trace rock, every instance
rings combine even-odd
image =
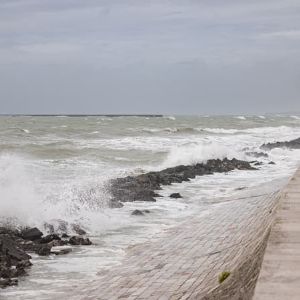
[[[172,195],[171,193],[169,197],[171,198],[175,198],[175,199],[179,198],[183,198],[182,197],[180,193],[172,193]]]
[[[31,266],[30,257],[19,245],[19,239],[21,239],[9,230],[1,230],[1,232],[7,232],[4,234],[0,234],[0,288],[3,288],[7,286],[16,285],[19,281],[14,277],[17,277],[26,274],[25,268]]]
[[[0,253],[2,252],[3,254],[8,255],[13,264],[18,262],[20,261],[27,260],[31,259],[31,256],[29,255],[22,249],[19,246],[16,242],[16,240],[9,235],[7,234],[0,234]]]
[[[37,240],[41,238],[43,234],[39,229],[35,227],[36,228],[30,228],[22,230],[21,235],[22,238],[26,240],[30,240],[32,241]]]
[[[0,278],[0,288],[4,288],[8,286],[14,286],[18,284],[18,280],[15,278],[11,279],[13,278]]]
[[[40,242],[42,244],[47,244],[55,240],[61,240],[61,238],[56,234],[50,234],[46,236],[41,239]]]
[[[87,238],[85,238],[81,236],[72,236],[69,240],[69,244],[74,245],[92,245],[92,242]]]
[[[76,234],[81,235],[85,235],[86,233],[86,231],[81,228],[78,224],[72,224],[72,229]]]
[[[50,255],[51,251],[51,246],[47,244],[44,244],[39,247],[38,248],[36,251],[37,254],[41,256],[46,256]]]
[[[62,238],[69,238],[70,236],[68,234],[64,233],[62,234]]]
[[[67,242],[69,241],[63,240],[54,240],[48,243],[48,244],[50,247],[63,246],[69,243]]]
[[[261,149],[270,150],[276,148],[285,148],[296,149],[300,149],[300,138],[295,139],[290,141],[279,142],[263,144],[261,147]]]
[[[142,216],[145,214],[140,210],[137,209],[135,210],[131,213],[131,215],[138,216]]]
[[[247,188],[248,187],[241,186],[243,187],[239,187],[234,190],[243,190]]]
[[[275,165],[275,162],[271,161],[267,164],[274,165]]]
[[[19,240],[19,244],[21,248],[25,251],[34,252],[37,250],[38,246],[35,242],[28,240],[30,241],[25,240],[21,240],[20,242]]]
[[[0,227],[0,234],[9,234],[11,236],[19,236],[20,234],[20,232],[16,229],[4,227]]]
[[[248,162],[235,159],[230,160],[226,158],[222,160],[216,159],[208,160],[205,164],[201,163],[186,166],[182,165],[171,168],[168,168],[161,171],[147,173],[136,176],[128,176],[124,178],[117,178],[110,181],[109,189],[112,197],[110,204],[111,207],[120,202],[147,201],[156,201],[156,198],[161,196],[154,191],[160,190],[162,185],[169,185],[173,183],[187,181],[198,176],[206,175],[215,173],[225,173],[235,169],[242,170],[256,170]]]
[[[258,152],[252,151],[254,152],[246,152],[245,154],[250,156],[257,157],[255,158],[263,157],[267,158],[268,156],[268,154],[263,152]]]
[[[68,254],[68,253],[72,252],[72,248],[68,246],[56,246],[58,247],[53,247],[51,250],[51,254],[60,255]]]

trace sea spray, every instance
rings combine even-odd
[[[1,192],[0,211],[0,224],[8,226],[36,226],[42,230],[47,230],[46,224],[51,224],[55,230],[59,229],[62,223],[66,224],[68,230],[71,230],[73,224],[78,224],[86,229],[90,232],[102,232],[109,228],[117,227],[121,224],[120,220],[116,220],[109,214],[107,201],[109,200],[104,183],[96,183],[93,181],[80,180],[71,182],[59,179],[53,182],[44,182],[41,176],[37,176],[37,172],[32,172],[33,165],[30,160],[20,156],[12,154],[2,154],[0,157],[0,188]]]
[[[163,164],[163,168],[180,165],[192,165],[198,163],[203,163],[210,159],[222,159],[227,158],[231,159],[233,158],[244,159],[245,157],[243,153],[240,153],[232,148],[226,147],[220,143],[212,142],[204,142],[200,143],[195,143],[187,145],[173,147],[169,152]]]

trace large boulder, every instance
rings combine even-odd
[[[85,238],[81,236],[72,236],[69,240],[69,244],[74,245],[92,245],[92,242],[87,238]]]
[[[34,241],[40,239],[43,235],[43,234],[38,228],[34,227],[35,228],[27,228],[21,231],[21,237],[26,240],[29,240]]]
[[[51,247],[52,248],[50,245],[46,244],[41,244],[43,245],[40,245],[36,251],[37,254],[41,256],[46,256],[50,255],[51,251]]]
[[[179,198],[183,198],[182,197],[180,193],[172,193],[172,195],[171,193],[169,197],[171,198],[175,198],[175,199]]]
[[[9,257],[13,264],[17,263],[17,262],[25,260],[28,260],[32,257],[26,253],[18,244],[15,239],[13,239],[10,235],[6,234],[0,234],[0,252],[3,255],[9,256]]]

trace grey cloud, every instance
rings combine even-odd
[[[298,98],[300,55],[300,2],[293,0],[283,0],[224,1],[218,0],[158,1],[118,0],[114,1],[78,0],[1,0],[0,8],[0,112],[72,112],[136,112],[192,113],[198,110],[207,113],[218,112],[277,111],[285,109],[282,99],[289,104],[289,110],[300,110]]]

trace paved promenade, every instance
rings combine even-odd
[[[96,281],[89,284],[89,289],[79,290],[77,299],[101,299],[105,300],[124,299],[130,300],[137,299],[161,299],[237,299],[242,296],[244,300],[252,297],[257,276],[255,272],[257,268],[256,261],[251,258],[256,251],[255,257],[259,258],[263,252],[262,241],[267,235],[267,229],[270,224],[278,196],[277,194],[263,195],[250,198],[235,199],[225,202],[212,205],[209,213],[192,217],[188,220],[169,230],[160,238],[128,249],[127,254],[121,265],[102,273]],[[218,275],[224,271],[231,272],[230,276],[220,285],[218,281]],[[236,276],[235,270],[243,261],[248,263],[238,271],[242,276]],[[221,285],[227,286],[226,295],[221,295],[219,289]]]
[[[280,300],[284,299],[293,300],[300,300],[300,168],[293,177],[285,189],[281,198],[274,225],[273,226],[268,243],[255,293],[254,300]]]

